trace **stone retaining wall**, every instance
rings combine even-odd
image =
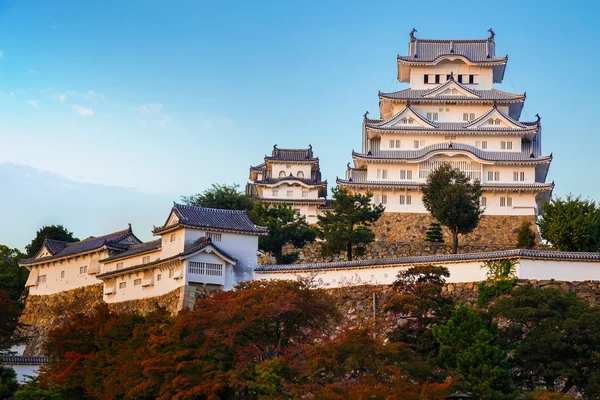
[[[354,260],[372,260],[412,256],[446,254],[450,254],[452,240],[448,228],[443,228],[445,243],[440,244],[425,242],[425,232],[433,220],[429,214],[403,213],[384,213],[380,219],[372,228],[376,238],[375,242],[366,246],[366,253],[362,256],[354,256]],[[517,248],[517,233],[523,221],[530,221],[539,241],[539,234],[533,216],[495,216],[483,215],[478,226],[471,234],[461,235],[459,239],[459,253],[465,253],[507,250]],[[339,254],[334,256],[324,257],[320,254],[320,246],[318,242],[306,244],[302,249],[296,249],[289,245],[284,247],[284,254],[299,251],[298,263],[316,263],[342,261],[346,261],[346,254]],[[266,259],[263,263],[274,263],[274,259]]]

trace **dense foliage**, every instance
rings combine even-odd
[[[366,194],[350,193],[346,188],[333,188],[332,210],[328,210],[325,214],[318,216],[319,236],[326,240],[320,245],[323,255],[336,255],[345,250],[348,261],[353,260],[353,254],[363,255],[365,251],[365,245],[373,241],[375,236],[369,226],[380,218],[385,208],[381,204],[373,206],[371,202],[372,194],[368,192]]]
[[[450,230],[453,239],[452,252],[457,254],[458,246],[458,235],[468,233],[474,230],[478,224],[483,210],[480,206],[480,198],[482,194],[482,189],[479,181],[472,181],[462,171],[452,168],[448,163],[444,163],[428,176],[426,185],[422,188],[423,194],[423,204],[436,220]]]
[[[425,232],[425,241],[429,242],[440,243],[444,243],[443,233],[441,225],[437,222],[432,222]]]
[[[63,241],[68,242],[76,242],[80,240],[74,237],[72,232],[70,232],[62,225],[50,225],[48,226],[44,226],[38,230],[35,237],[30,244],[25,247],[27,257],[34,257],[42,246],[45,239],[51,239]]]
[[[252,220],[258,225],[267,227],[269,231],[268,235],[259,238],[259,248],[264,251],[269,252],[274,256],[278,264],[289,264],[297,259],[298,253],[289,253],[284,256],[282,253],[283,246],[289,243],[296,247],[301,247],[306,243],[315,241],[317,233],[316,229],[308,225],[304,216],[298,215],[290,205],[286,204],[277,204],[271,205],[259,202],[255,204],[251,216]]]
[[[27,269],[19,267],[18,263],[20,259],[26,256],[17,249],[13,249],[3,245],[0,245],[0,290],[3,290],[7,292],[13,300],[18,300],[23,292],[29,273]]]
[[[532,225],[530,221],[523,221],[518,231],[517,236],[517,248],[528,249],[533,248],[536,243],[536,236],[535,232],[531,228]]]
[[[538,222],[542,238],[546,240],[554,247],[562,251],[587,251],[594,252],[600,250],[600,209],[594,201],[587,200],[583,200],[579,197],[573,197],[569,195],[566,199],[556,198],[542,205],[542,212]]]
[[[249,212],[252,211],[253,203],[248,195],[239,191],[239,184],[234,184],[230,185],[224,184],[213,184],[211,188],[197,194],[189,196],[182,196],[182,200],[185,204],[210,208],[237,210],[245,210]]]

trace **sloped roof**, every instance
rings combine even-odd
[[[210,229],[219,231],[219,230],[261,235],[267,234],[267,228],[254,225],[244,210],[229,210],[209,208],[174,203],[172,210],[179,218],[179,223],[172,225],[165,225],[161,227],[156,227],[153,231],[156,235],[177,226],[181,226]]]
[[[264,160],[273,160],[290,161],[303,161],[316,160],[313,156],[312,146],[310,144],[308,149],[281,149],[274,145],[271,156],[266,156]]]
[[[415,150],[394,150],[396,151],[381,150],[365,154],[365,153],[352,152],[353,158],[369,159],[412,160],[418,160],[424,158],[434,152],[464,152],[469,153],[482,160],[497,162],[518,162],[531,163],[548,162],[552,160],[552,155],[539,157],[533,156],[531,152],[489,151],[485,151],[470,145],[459,143],[448,142],[446,143],[438,143]]]
[[[275,264],[259,266],[253,270],[259,272],[277,272],[308,271],[334,269],[346,269],[377,266],[404,265],[419,264],[448,263],[505,259],[513,259],[518,258],[525,259],[600,262],[600,253],[595,252],[567,252],[540,250],[515,249],[513,250],[474,253],[454,254],[413,256],[394,259],[371,260],[359,261],[304,264],[295,264],[277,265]]]
[[[161,238],[153,241],[131,245],[127,250],[113,255],[99,261],[103,262],[107,262],[116,260],[139,254],[143,253],[157,250],[161,248]]]
[[[49,362],[49,358],[45,356],[30,356],[8,355],[0,356],[0,363],[7,365],[35,365],[44,364]]]
[[[132,235],[136,243],[142,242],[132,233],[131,225],[127,229],[115,232],[105,235],[97,237],[90,237],[81,241],[72,243],[46,239],[44,243],[44,247],[50,241],[47,248],[51,251],[59,250],[50,256],[38,258],[30,258],[19,260],[19,265],[28,265],[78,254],[87,252],[101,248],[105,246],[118,251],[126,251],[130,245],[121,243],[122,241]]]
[[[234,263],[236,263],[237,259],[231,256],[212,242],[210,238],[205,237],[201,237],[193,243],[185,246],[184,251],[178,254],[162,259],[155,260],[150,262],[136,265],[121,269],[105,272],[96,276],[98,279],[108,278],[148,269],[160,264],[184,258],[194,254],[210,246],[220,257],[225,258]]]
[[[394,92],[388,93],[379,92],[379,97],[400,100],[423,100],[427,101],[444,100],[461,101],[459,100],[471,101],[475,100],[488,101],[521,101],[526,98],[526,94],[515,94],[495,89],[487,90],[467,89],[477,95],[477,98],[460,95],[440,95],[433,97],[424,97],[432,91],[432,89],[411,89],[406,89]]]

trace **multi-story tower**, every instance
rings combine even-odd
[[[307,149],[281,149],[274,145],[271,156],[265,156],[262,164],[250,168],[250,174],[249,178],[252,182],[247,184],[246,192],[254,199],[272,203],[289,203],[299,214],[304,215],[309,223],[316,223],[319,208],[326,206],[327,182],[321,180],[321,174],[319,166],[319,159],[314,157],[311,144]]]
[[[374,202],[385,204],[386,212],[426,212],[422,202],[420,189],[431,171],[445,161],[482,184],[484,191],[481,201],[487,215],[509,215],[532,216],[537,215],[540,205],[551,196],[554,184],[545,182],[552,156],[542,155],[540,117],[531,122],[521,122],[520,117],[526,95],[509,93],[493,88],[493,84],[502,82],[508,57],[495,55],[494,32],[490,29],[488,39],[462,40],[437,40],[416,38],[414,28],[410,35],[408,56],[398,56],[398,81],[409,83],[409,88],[391,93],[379,93],[380,119],[369,119],[365,113],[362,132],[362,151],[352,153],[354,167],[348,166],[346,178],[337,180],[338,185],[359,192],[371,191],[374,195]]]

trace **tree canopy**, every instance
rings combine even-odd
[[[536,235],[531,228],[532,225],[530,221],[523,221],[518,231],[517,238],[517,247],[522,248],[529,249],[534,247],[536,243]]]
[[[554,247],[562,251],[575,251],[594,252],[600,250],[600,209],[594,201],[586,200],[568,195],[566,199],[556,198],[542,205],[542,211],[538,221],[541,236],[546,240]]]
[[[0,290],[5,290],[13,300],[18,300],[23,292],[29,273],[27,269],[19,267],[18,261],[26,256],[17,249],[13,249],[3,245],[0,245]]]
[[[482,194],[482,189],[479,181],[472,181],[462,171],[453,168],[447,163],[443,163],[428,176],[426,185],[422,189],[424,206],[439,223],[449,228],[453,238],[452,253],[457,253],[458,247],[458,234],[468,234],[475,229],[483,212],[480,206],[480,198]]]
[[[305,217],[296,213],[291,205],[278,203],[271,205],[267,203],[258,202],[254,206],[251,216],[252,220],[258,225],[267,227],[269,232],[268,236],[263,236],[259,238],[259,248],[264,251],[270,252],[275,258],[278,264],[282,263],[287,264],[296,260],[298,253],[294,253],[282,255],[283,246],[290,243],[295,247],[300,247],[309,242],[313,242],[317,234],[316,230],[307,223]]]
[[[68,242],[76,242],[80,240],[74,237],[72,232],[70,232],[62,225],[50,225],[48,226],[44,226],[38,230],[35,237],[30,244],[25,247],[27,257],[34,257],[42,246],[45,239],[51,239]]]
[[[369,226],[380,218],[385,208],[382,204],[371,205],[372,194],[368,192],[366,194],[350,193],[346,188],[333,188],[332,210],[327,210],[325,214],[318,216],[319,237],[326,240],[320,245],[323,255],[336,255],[345,250],[349,262],[353,259],[353,254],[363,255],[365,250],[365,245],[373,241],[375,236]]]
[[[224,184],[213,184],[211,188],[197,194],[189,196],[182,196],[181,198],[183,202],[189,205],[211,208],[237,210],[245,210],[249,212],[253,209],[253,203],[248,195],[239,191],[239,184],[234,184],[230,185]]]

